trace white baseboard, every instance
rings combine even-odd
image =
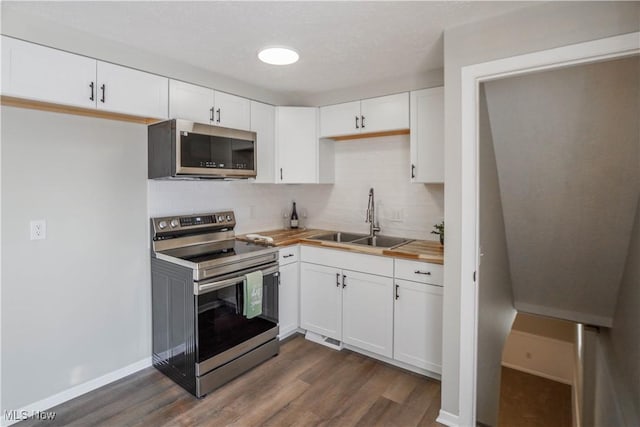
[[[456,415],[450,413],[441,409],[438,416],[436,420],[437,422],[445,425],[451,427],[455,427],[459,426],[459,417]]]
[[[51,408],[82,395],[148,367],[152,366],[152,357],[146,358],[117,370],[73,387],[41,400],[25,406],[15,411],[16,414],[26,414],[30,415],[45,411]],[[9,420],[5,420],[4,412],[0,421],[0,426],[7,427],[20,421],[22,419]]]

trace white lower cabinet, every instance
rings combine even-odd
[[[338,266],[322,265],[306,262],[301,262],[301,324],[302,328],[364,350],[390,358],[393,354],[393,281],[390,268],[388,277],[355,271],[342,268],[350,257],[346,256],[339,260],[332,258],[341,251],[329,251],[313,248],[312,252],[303,250],[303,261],[305,255],[310,259],[317,260],[321,258],[337,261]],[[379,261],[379,257],[358,254],[353,263],[355,269]]]
[[[393,336],[394,344],[393,359],[437,373],[441,373],[442,357],[442,315],[443,287],[396,279],[395,285],[394,329]]]
[[[301,328],[344,343],[356,351],[360,350],[364,353],[418,372],[440,374],[442,362],[442,317],[443,307],[442,266],[425,262],[405,260],[302,245],[300,251],[300,324]]]
[[[365,350],[391,358],[393,354],[393,278],[343,270],[343,276],[344,284],[342,297],[343,301],[343,342]]]
[[[342,270],[337,268],[302,262],[300,266],[301,290],[301,323],[302,328],[342,342],[342,288],[341,282]]]
[[[288,248],[284,248],[280,249],[280,264],[279,271],[280,275],[279,298],[279,317],[280,335],[281,339],[294,333],[299,328],[299,265],[297,256],[298,246]]]

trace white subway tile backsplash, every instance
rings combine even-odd
[[[441,221],[444,215],[444,185],[410,184],[409,179],[409,136],[403,135],[341,142],[335,142],[335,183],[331,185],[290,185],[258,184],[248,181],[188,181],[148,180],[148,209],[150,217],[180,214],[189,214],[217,210],[231,209],[235,211],[238,223],[236,231],[240,233],[283,228],[283,213],[289,213],[292,200],[296,200],[299,214],[307,227],[367,233],[369,226],[365,221],[369,187],[374,187],[379,221],[382,228],[381,234],[412,238],[436,240],[437,236],[430,234],[433,225]],[[402,221],[392,221],[394,212],[401,212]]]

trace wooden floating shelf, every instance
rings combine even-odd
[[[330,137],[325,139],[331,139],[337,141],[343,141],[370,138],[387,136],[402,135],[406,135],[410,134],[410,129],[400,129],[402,130],[397,130],[381,132],[375,132],[363,134],[348,135],[344,136]]]
[[[0,104],[6,106],[52,112],[92,117],[113,120],[137,123],[146,125],[160,121],[161,119],[150,118],[118,113],[110,112],[94,109],[84,108],[30,100],[7,96],[0,96]]]

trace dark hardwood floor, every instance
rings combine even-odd
[[[437,426],[436,420],[440,407],[440,383],[385,364],[346,350],[338,352],[308,341],[301,336],[297,336],[282,345],[280,354],[200,400],[196,399],[153,368],[146,369],[51,409],[57,414],[54,421],[27,420],[17,425],[22,427],[33,426],[193,426],[197,425],[226,426],[319,426]]]
[[[498,427],[572,427],[571,389],[569,385],[550,380],[512,369],[503,367],[502,370],[499,420]]]

